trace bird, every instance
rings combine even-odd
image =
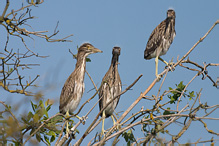
[[[165,20],[160,23],[152,32],[148,40],[145,51],[144,52],[144,59],[148,60],[152,58],[155,58],[155,74],[157,78],[159,78],[162,76],[158,75],[158,59],[165,63],[168,67],[170,64],[168,63],[159,56],[161,56],[166,54],[176,35],[175,26],[175,21],[176,15],[175,17],[175,12],[173,9],[169,9],[167,12],[167,16]]]
[[[59,110],[60,112],[68,117],[70,113],[72,115],[73,113],[77,108],[80,102],[84,92],[85,87],[84,83],[84,79],[86,68],[86,58],[89,54],[98,53],[98,52],[102,53],[102,51],[96,48],[92,45],[89,43],[84,43],[79,47],[76,59],[77,59],[77,63],[76,63],[74,71],[71,74],[66,81],[62,89],[60,97],[60,101]],[[67,133],[69,131],[68,128],[68,123],[66,127],[66,129]]]
[[[122,87],[122,85],[120,77],[118,70],[118,62],[120,54],[121,48],[116,46],[112,49],[112,57],[111,64],[108,71],[106,73],[102,80],[101,86],[99,92],[99,109],[102,110],[109,101],[121,93]],[[118,104],[120,97],[119,95],[119,97],[112,101],[103,111],[100,116],[103,118],[102,124],[102,128],[101,135],[104,135],[104,120],[110,116],[111,116],[112,119],[115,126],[115,121],[113,117],[113,113]]]

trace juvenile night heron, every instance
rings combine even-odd
[[[171,9],[170,8],[167,12],[167,18],[163,21],[155,28],[151,34],[147,43],[146,48],[144,52],[144,58],[147,60],[153,58],[155,58],[155,69],[156,67],[155,73],[157,78],[160,78],[160,75],[158,75],[158,59],[165,63],[167,65],[169,65],[166,61],[159,57],[166,54],[170,46],[171,45],[176,34],[175,29],[175,11]]]
[[[121,49],[120,47],[114,47],[112,51],[112,57],[111,64],[109,68],[109,69],[105,75],[102,80],[102,85],[99,92],[99,98],[101,98],[101,100],[99,102],[99,106],[100,110],[113,98],[119,94],[121,93],[122,86],[119,73],[118,72],[118,62]],[[119,101],[119,97],[117,98],[107,106],[101,115],[103,118],[101,135],[105,134],[104,133],[104,121],[107,117],[111,116],[112,119],[115,125],[115,121],[113,117],[113,113]]]
[[[86,67],[86,57],[90,54],[96,53],[99,52],[103,52],[92,45],[88,43],[83,43],[78,50],[77,57],[77,62],[75,68],[75,69],[68,78],[65,83],[62,89],[60,97],[60,105],[59,107],[60,113],[65,114],[66,114],[67,117],[75,111],[79,104],[81,99],[84,92],[85,85],[84,84],[84,79]],[[68,133],[68,123],[67,126],[66,130]]]

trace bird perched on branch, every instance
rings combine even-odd
[[[151,34],[147,43],[146,48],[144,52],[144,58],[147,60],[153,58],[155,58],[155,66],[156,68],[155,73],[157,78],[160,78],[160,75],[158,75],[158,59],[165,63],[165,64],[169,65],[166,61],[159,57],[166,54],[170,46],[171,45],[176,34],[175,29],[175,11],[171,9],[170,8],[167,12],[167,18],[163,21],[155,28]]]
[[[59,107],[60,113],[65,114],[66,114],[67,117],[75,111],[79,104],[81,99],[84,92],[85,85],[84,84],[84,79],[86,67],[86,57],[90,54],[101,52],[102,54],[102,51],[96,48],[92,45],[88,43],[84,43],[79,47],[77,55],[77,62],[75,68],[75,69],[68,78],[65,83],[62,89],[60,97],[60,105]],[[66,130],[67,131],[68,126],[65,127],[67,127]]]
[[[103,107],[104,108],[109,101],[121,93],[122,85],[120,78],[120,76],[118,70],[118,62],[121,49],[120,47],[114,47],[112,51],[112,57],[111,64],[108,71],[107,72],[103,78],[102,81],[101,87],[99,93],[99,99],[100,99],[99,104],[99,108],[101,111]],[[118,104],[119,100],[120,97],[118,97],[109,104],[103,111],[101,115],[103,118],[101,135],[105,134],[104,133],[104,121],[107,117],[111,116],[112,119],[115,125],[115,121],[113,117],[113,113]]]

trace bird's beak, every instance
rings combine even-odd
[[[96,48],[95,48],[91,51],[94,53],[98,53],[99,52],[101,53],[104,52],[100,50]]]

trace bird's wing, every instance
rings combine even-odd
[[[108,74],[108,71],[102,80],[102,86],[99,92],[99,97],[100,101],[99,102],[99,106],[100,110],[104,107],[107,99],[106,98],[108,97],[107,93],[110,93],[110,88],[109,88],[111,84],[110,81],[111,83],[110,79],[111,81],[109,73]]]
[[[121,80],[120,80],[115,88],[116,92],[116,95],[114,96],[116,96],[121,93],[122,89],[122,85]],[[119,102],[120,98],[120,97],[118,97],[117,99],[116,108]]]
[[[60,104],[59,109],[61,113],[63,113],[62,111],[63,109],[68,103],[72,96],[75,96],[73,95],[74,93],[75,81],[73,80],[72,79],[70,75],[69,77],[66,81],[62,89],[62,91],[60,97]]]
[[[102,81],[101,85],[102,85],[99,92],[99,100],[100,98],[99,105],[99,109],[101,110],[105,105],[107,99],[105,99],[109,96],[107,94],[111,93],[110,92],[110,86],[112,86],[112,76],[111,71],[112,69],[111,66],[103,78]]]
[[[122,89],[122,85],[119,73],[117,71],[116,75],[117,73],[116,77],[116,81],[114,82],[118,84],[115,84],[115,89],[115,93],[114,97],[121,93]],[[120,98],[119,96],[117,99],[116,107],[117,106]]]
[[[145,59],[147,59],[147,57],[151,54],[161,45],[162,41],[162,37],[165,32],[165,30],[166,20],[165,20],[161,22],[152,32],[147,43],[146,48],[144,54]]]
[[[99,109],[101,110],[102,109],[104,105],[103,106],[105,99],[104,97],[107,97],[103,94],[107,93],[104,91],[107,87],[107,83],[102,83],[102,86],[99,92],[99,100],[100,98],[99,103]]]

